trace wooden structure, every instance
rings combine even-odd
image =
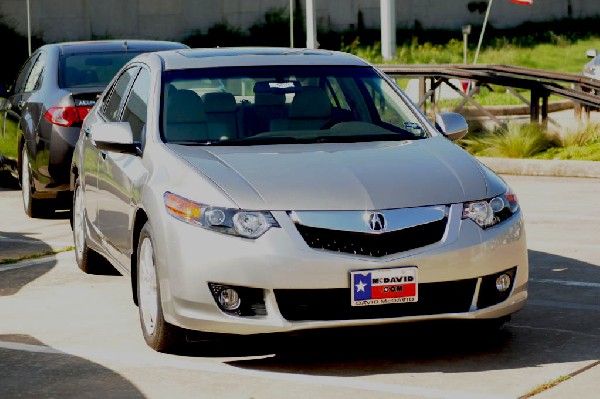
[[[476,101],[473,97],[480,85],[490,84],[503,86],[530,107],[530,121],[539,123],[546,128],[550,119],[548,115],[548,98],[552,93],[575,102],[575,111],[579,116],[583,112],[588,115],[591,109],[600,108],[600,80],[592,79],[581,75],[502,65],[477,65],[450,64],[446,65],[380,65],[379,69],[392,78],[403,78],[410,77],[419,79],[419,98],[418,105],[423,112],[427,112],[427,102],[431,103],[432,111],[437,112],[437,100],[435,96],[436,89],[443,83],[449,86],[463,98],[453,111],[458,112],[469,102],[482,113],[499,125],[504,125],[497,117]],[[451,83],[450,78],[470,82],[467,92]],[[529,90],[531,94],[531,101],[527,100],[515,90],[515,88]],[[426,79],[430,80],[430,89],[427,90]]]

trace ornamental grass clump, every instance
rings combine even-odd
[[[582,147],[590,145],[595,143],[600,142],[600,124],[596,123],[591,123],[579,129],[573,130],[568,130],[567,133],[557,139],[561,147],[570,147],[575,146]]]
[[[551,147],[552,142],[539,125],[535,124],[511,124],[506,127],[491,133],[477,135],[464,139],[461,144],[472,154],[480,156],[514,158],[529,158]]]

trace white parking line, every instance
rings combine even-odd
[[[40,265],[47,263],[54,262],[61,260],[69,259],[74,258],[74,251],[69,251],[67,252],[62,252],[58,254],[54,255],[46,256],[40,258],[23,261],[16,263],[12,264],[0,265],[0,272],[17,269]]]
[[[78,356],[94,361],[103,360],[115,361],[128,363],[134,366],[143,367],[153,366],[214,373],[224,374],[304,384],[342,388],[386,393],[410,395],[434,399],[508,399],[510,396],[491,395],[479,393],[446,390],[368,381],[358,378],[322,376],[253,370],[236,367],[221,363],[194,361],[161,354],[152,354],[145,356],[142,362],[132,362],[132,357],[122,354],[109,353],[102,351],[77,350],[65,352],[44,346],[0,341],[0,349],[6,349],[37,353]]]
[[[572,310],[585,310],[596,311],[600,312],[600,305],[594,305],[574,303],[563,302],[547,300],[535,299],[528,299],[527,305],[540,306],[556,308]]]
[[[585,282],[575,281],[562,280],[548,279],[543,279],[531,278],[528,280],[532,282],[547,283],[556,284],[570,286],[589,287],[596,288],[600,288],[600,283]]]

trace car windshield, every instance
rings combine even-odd
[[[113,52],[109,53],[81,53],[64,55],[60,57],[59,64],[59,87],[64,88],[93,87],[105,87],[125,63],[141,53],[139,52]]]
[[[278,66],[274,67],[238,67],[165,71],[162,81],[162,137],[165,142],[189,145],[254,145],[263,144],[414,140],[428,137],[427,130],[413,108],[371,67],[348,67]]]

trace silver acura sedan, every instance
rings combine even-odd
[[[515,192],[500,178],[452,142],[466,133],[467,125],[459,114],[441,114],[433,126],[394,83],[372,66],[355,56],[330,51],[262,48],[176,50],[138,56],[123,67],[86,117],[72,163],[73,219],[77,263],[84,272],[96,272],[101,264],[99,254],[131,279],[134,301],[138,305],[143,335],[150,348],[165,351],[191,331],[246,334],[443,319],[483,319],[500,323],[524,306],[527,297],[528,263],[523,220]]]

